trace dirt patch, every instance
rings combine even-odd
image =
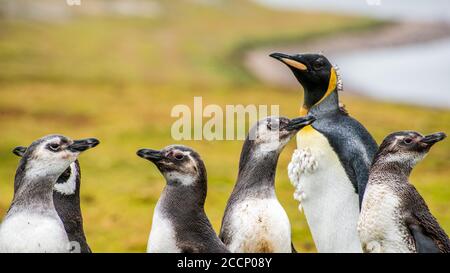
[[[18,108],[6,108],[2,107],[1,109],[0,107],[0,118],[11,118],[23,116],[27,113],[22,109]]]
[[[92,124],[92,122],[91,118],[86,115],[80,114],[72,114],[56,112],[47,112],[43,113],[36,113],[32,115],[36,119],[46,121],[52,121],[56,123],[65,123],[73,125],[71,126],[75,126],[79,127],[88,125]]]
[[[75,114],[56,112],[29,112],[21,108],[15,107],[2,107],[0,110],[0,118],[5,119],[11,118],[12,119],[16,119],[26,117],[30,117],[37,120],[45,122],[67,123],[69,124],[79,126],[84,126],[92,124],[92,119],[86,115],[80,114]]]

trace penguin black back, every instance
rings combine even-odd
[[[53,199],[56,210],[64,225],[66,231],[71,242],[76,242],[80,244],[80,253],[90,253],[91,251],[86,239],[83,226],[83,221],[80,203],[80,193],[81,173],[78,159],[59,177],[54,187]]]
[[[310,112],[313,116],[318,116],[318,121],[314,123],[313,127],[328,139],[329,143],[338,156],[339,160],[352,184],[356,193],[359,195],[359,203],[361,203],[367,182],[370,167],[378,147],[375,141],[364,127],[356,120],[338,108],[333,111],[329,111],[324,114],[320,109],[323,105],[316,108],[312,108]],[[359,149],[350,148],[356,145],[360,146],[355,148],[365,149],[362,154]],[[329,98],[336,96],[338,94],[331,94]],[[325,106],[329,101],[323,101]],[[363,136],[357,138],[354,136]]]
[[[436,218],[432,215],[424,199],[418,192],[414,185],[410,184],[402,192],[401,197],[404,201],[403,208],[404,211],[411,211],[412,215],[408,218],[407,223],[415,241],[416,251],[419,253],[450,253],[450,239],[438,222]]]

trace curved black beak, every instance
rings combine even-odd
[[[438,133],[431,134],[426,136],[420,140],[420,142],[425,144],[429,146],[431,146],[440,141],[446,138],[446,134],[442,132],[438,132]]]
[[[12,152],[17,156],[22,157],[23,157],[23,156],[25,153],[27,149],[27,147],[22,146],[18,146],[14,148]]]
[[[293,59],[293,56],[287,54],[275,52],[275,53],[270,54],[269,56],[276,59],[281,61],[283,59]]]
[[[273,53],[269,55],[269,56],[278,60],[282,62],[291,68],[295,68],[301,71],[305,71],[308,69],[306,64],[303,62],[302,61],[300,57],[298,57],[302,55],[298,55],[294,56],[282,53]]]
[[[137,151],[137,155],[140,157],[151,161],[154,162],[161,161],[159,160],[163,159],[163,154],[162,152],[158,150],[146,149],[141,149]]]
[[[312,124],[316,119],[314,116],[309,115],[307,116],[291,119],[287,126],[287,129],[290,131],[297,131],[308,125]]]
[[[97,139],[93,138],[86,138],[88,139],[74,140],[72,144],[68,146],[68,149],[72,152],[82,152],[94,147],[98,145],[101,142]]]

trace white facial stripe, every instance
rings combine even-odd
[[[26,167],[26,174],[27,180],[31,180],[42,177],[46,177],[49,173],[48,166],[48,162],[44,162],[32,160],[30,161],[29,161]]]
[[[198,167],[197,162],[190,154],[189,152],[188,155],[186,156],[188,156],[190,160],[189,164],[193,166],[194,169],[198,171],[199,168]]]
[[[177,180],[181,182],[184,185],[188,186],[194,183],[195,179],[192,175],[184,174],[174,171],[170,172],[168,172],[164,174],[166,180]]]
[[[76,160],[77,154],[66,150],[55,153],[45,148],[50,143],[59,140],[57,137],[48,140],[42,143],[34,150],[32,155],[28,159],[27,165],[26,176],[30,179],[35,179],[39,177],[45,177],[49,175],[54,175],[58,173],[62,173],[66,168],[67,170],[68,165]]]
[[[397,136],[396,135],[395,140],[391,145],[390,148],[391,146],[391,148],[396,146],[399,142],[403,141],[404,137],[402,136]]]
[[[76,163],[75,162],[70,165],[71,171],[71,173],[68,179],[65,183],[56,183],[54,186],[54,190],[64,195],[71,195],[75,193],[76,187],[76,180],[78,173],[78,171],[76,167]]]
[[[280,151],[286,145],[289,140],[289,138],[287,138],[281,139],[277,136],[272,139],[266,139],[267,142],[263,142],[259,145],[258,145],[256,151],[255,149],[255,153],[256,157],[262,156],[269,152],[278,151]]]
[[[291,137],[281,137],[280,130],[269,130],[267,127],[267,122],[265,123],[260,123],[256,132],[257,132],[255,143],[257,146],[255,153],[256,157],[261,156],[269,152],[275,151],[279,151],[284,148],[284,147],[289,141]],[[278,127],[281,121],[277,118],[272,118],[272,123],[278,123]]]
[[[177,151],[179,152],[185,155],[185,156],[189,156],[190,154],[190,152],[188,151]]]
[[[199,170],[198,169],[198,166],[196,160],[191,156],[191,152],[190,151],[186,151],[176,150],[177,153],[181,153],[182,154],[186,157],[189,158],[189,163],[188,167],[192,166],[193,165],[195,169]]]
[[[389,163],[394,162],[405,163],[413,167],[419,162],[426,156],[426,153],[410,152],[406,153],[400,153],[390,154],[386,156],[383,160],[384,162],[388,162]]]
[[[386,162],[404,162],[405,160],[405,155],[403,154],[395,153],[393,154],[389,154],[385,157],[383,161]]]

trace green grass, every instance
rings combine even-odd
[[[301,99],[301,91],[267,86],[256,81],[239,67],[240,52],[247,47],[269,41],[302,39],[323,33],[370,27],[379,23],[365,19],[310,13],[271,11],[243,1],[225,1],[218,5],[202,5],[189,1],[161,1],[163,13],[154,19],[142,19],[103,17],[76,17],[63,23],[50,23],[0,20],[0,213],[5,214],[12,197],[13,179],[18,159],[10,152],[16,145],[26,145],[45,134],[60,133],[76,138],[95,136],[103,143],[81,156],[82,176],[82,204],[86,235],[94,252],[140,252],[145,250],[154,206],[164,185],[163,179],[155,167],[134,155],[140,147],[159,148],[174,143],[170,135],[170,128],[175,119],[170,117],[171,108],[177,104],[193,105],[193,96],[202,96],[204,104],[251,104],[280,105],[281,114],[290,117],[297,116]],[[352,115],[361,121],[380,142],[385,135],[395,130],[412,129],[427,133],[437,131],[450,131],[450,111],[421,108],[373,101],[343,93],[343,100]],[[208,169],[209,189],[206,205],[207,214],[218,232],[226,201],[234,184],[242,141],[184,141],[179,143],[191,146],[201,154]],[[445,229],[450,231],[450,212],[448,206],[450,191],[447,182],[450,172],[449,140],[438,144],[413,173],[412,179]],[[277,176],[277,193],[291,220],[294,243],[298,251],[316,251],[303,214],[299,213],[287,175],[286,168],[295,145],[294,140],[281,155]]]

